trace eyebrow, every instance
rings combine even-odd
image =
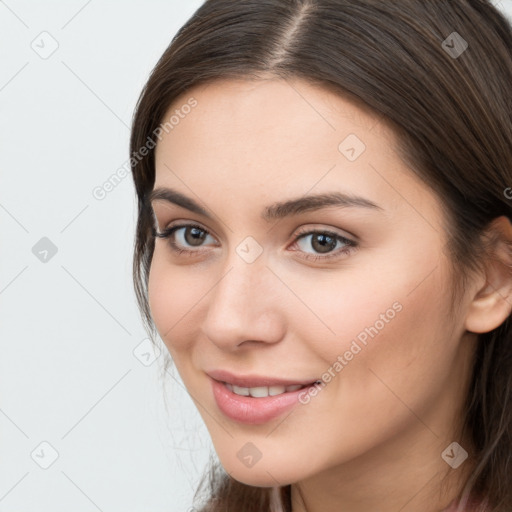
[[[274,203],[264,208],[261,217],[268,222],[308,211],[313,211],[332,206],[343,208],[350,207],[355,207],[378,210],[383,210],[383,208],[366,198],[338,192],[304,196],[282,202]],[[158,187],[153,190],[146,196],[149,203],[157,200],[161,200],[172,203],[213,220],[212,215],[192,199],[173,189],[164,187]]]

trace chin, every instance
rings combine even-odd
[[[251,467],[245,467],[237,459],[231,460],[225,464],[222,460],[220,461],[225,471],[234,479],[244,484],[257,487],[266,487],[283,486],[298,482],[307,476],[295,470],[290,472],[291,467],[280,467],[279,461],[269,460],[264,462],[263,458]]]

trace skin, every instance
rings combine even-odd
[[[180,247],[196,252],[189,257],[173,252],[168,241],[157,237],[147,292],[155,325],[207,427],[222,465],[232,477],[246,484],[265,487],[292,484],[293,512],[368,512],[430,512],[443,510],[457,495],[473,459],[469,458],[455,471],[440,456],[454,440],[472,455],[470,443],[456,434],[467,387],[477,334],[499,326],[509,314],[510,281],[500,267],[472,279],[455,315],[449,314],[451,273],[439,198],[417,179],[395,151],[395,134],[361,105],[301,80],[262,79],[257,81],[225,80],[195,87],[172,103],[168,116],[193,96],[199,104],[156,145],[156,187],[171,187],[199,202],[213,216],[213,220],[162,200],[152,202],[158,230],[183,222],[197,223],[210,233],[198,247],[179,229],[174,240]],[[242,425],[224,416],[216,405],[206,371],[219,368],[238,374],[254,374],[293,379],[320,379],[363,329],[373,325],[396,301],[403,307],[355,356],[306,404],[298,404],[290,413],[262,425]],[[382,210],[330,207],[268,222],[259,217],[264,207],[273,203],[309,194],[335,191],[357,194],[377,203]],[[342,241],[329,251],[339,256],[326,261],[307,261],[307,255],[322,255],[312,236],[296,237],[310,229],[330,230],[359,243],[354,251],[341,255]],[[367,148],[355,161],[349,161],[337,147],[350,134],[356,134]],[[250,264],[235,249],[248,235],[254,238],[264,252]],[[237,452],[249,441],[263,454],[260,460],[249,469],[238,459]],[[510,224],[497,225],[510,239]]]

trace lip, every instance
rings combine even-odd
[[[224,370],[213,370],[206,372],[213,380],[223,383],[227,383],[241,387],[257,387],[282,386],[303,385],[303,386],[312,384],[319,379],[300,380],[302,379],[292,380],[282,379],[264,376],[254,375],[238,376]]]
[[[300,403],[299,399],[300,393],[307,393],[310,386],[302,388],[298,390],[277,395],[257,398],[249,396],[241,396],[234,393],[227,388],[225,384],[214,379],[210,378],[213,394],[219,410],[226,416],[232,420],[245,424],[257,425],[266,423],[288,411]]]

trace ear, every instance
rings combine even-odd
[[[512,225],[507,216],[501,216],[494,219],[486,231],[486,236],[490,239],[485,267],[484,284],[480,285],[468,308],[465,326],[468,331],[475,333],[482,333],[489,332],[498,327],[505,321],[512,311]]]

